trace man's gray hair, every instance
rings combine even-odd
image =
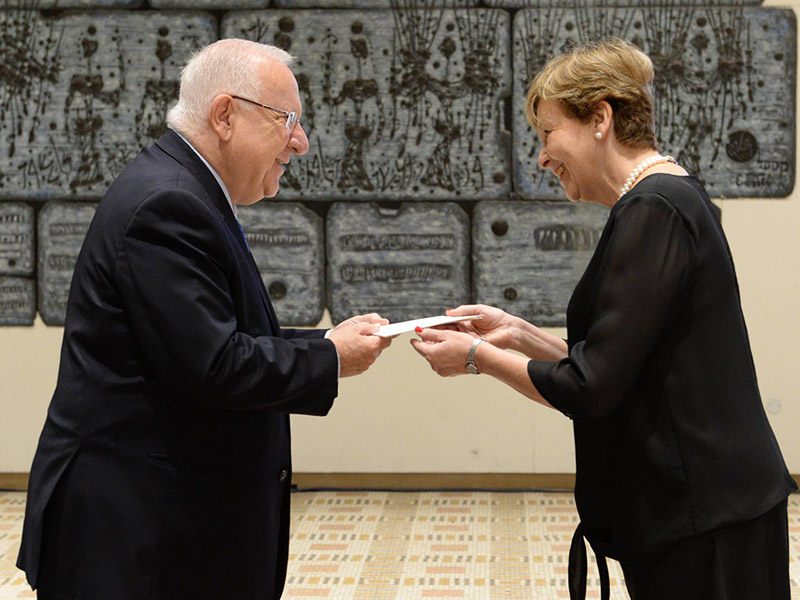
[[[212,100],[217,96],[224,93],[242,96],[256,101],[261,97],[262,85],[257,66],[269,60],[276,60],[288,66],[292,65],[293,57],[280,48],[247,40],[230,38],[217,41],[201,49],[193,55],[182,70],[178,103],[167,112],[167,126],[192,139],[206,127]]]

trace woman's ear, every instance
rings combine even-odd
[[[230,95],[224,94],[220,94],[213,99],[209,110],[211,123],[212,127],[222,141],[228,141],[232,135],[233,123],[233,108],[234,100]]]
[[[594,112],[593,119],[593,125],[596,139],[603,139],[607,137],[613,126],[613,110],[611,106],[607,101],[603,100],[597,106]]]

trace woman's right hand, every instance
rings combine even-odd
[[[482,337],[498,348],[517,351],[532,359],[543,360],[560,360],[567,356],[567,345],[564,340],[535,326],[521,318],[509,314],[498,308],[480,304],[476,305],[463,305],[445,312],[451,316],[459,316],[475,314],[483,315],[483,318],[471,321],[459,322],[445,327],[466,332],[478,337]]]
[[[451,327],[478,337],[483,337],[494,346],[504,349],[514,349],[514,340],[518,332],[520,319],[498,308],[481,304],[474,305],[464,305],[445,311],[448,316],[482,315],[481,319],[456,323]]]

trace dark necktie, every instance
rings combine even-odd
[[[239,222],[237,220],[237,224],[240,230],[243,239],[248,250],[249,252],[250,250],[249,243],[248,243],[245,232],[243,228]]]

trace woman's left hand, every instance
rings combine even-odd
[[[428,328],[416,332],[421,339],[411,339],[411,343],[415,350],[427,360],[434,371],[441,376],[448,377],[466,374],[466,363],[470,346],[475,338],[475,336],[462,332],[445,329],[432,329]]]

